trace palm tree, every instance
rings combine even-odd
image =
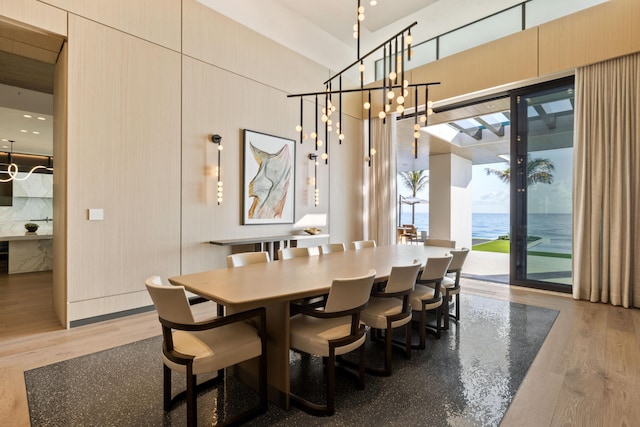
[[[399,173],[401,184],[404,188],[411,190],[412,193],[412,197],[416,197],[417,193],[425,188],[429,181],[429,176],[427,175],[425,170],[420,170],[418,171],[408,171]],[[412,210],[412,224],[415,224],[415,204],[411,204]]]
[[[553,172],[555,172],[555,166],[549,159],[543,158],[538,158],[534,159],[528,158],[527,165],[527,186],[539,183],[551,184],[553,181]],[[510,183],[510,167],[503,170],[499,170],[490,168],[485,168],[486,175],[494,175],[505,183]]]

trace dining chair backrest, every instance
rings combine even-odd
[[[421,266],[417,261],[415,264],[404,266],[393,266],[385,288],[385,293],[392,293],[403,292],[414,288],[417,277]]]
[[[308,248],[304,247],[290,247],[288,248],[284,248],[278,249],[278,258],[281,260],[285,260],[300,257],[309,257],[309,252]]]
[[[239,267],[247,265],[256,263],[269,262],[270,258],[269,253],[265,251],[260,252],[245,252],[233,254],[227,256],[227,263],[228,267]]]
[[[374,240],[363,240],[361,241],[353,241],[351,244],[351,249],[355,249],[356,250],[365,248],[369,248],[376,247],[376,241]]]
[[[402,227],[405,228],[406,228],[406,232],[412,233],[416,233],[417,235],[417,230],[415,226],[416,225],[410,224],[403,224]]]
[[[453,240],[439,239],[433,239],[429,238],[424,240],[424,245],[427,246],[437,246],[451,248],[455,248],[456,243],[457,242]]]
[[[463,248],[459,250],[454,250],[450,251],[452,258],[450,266],[448,268],[448,272],[456,272],[461,270],[469,252],[469,248]]]
[[[321,255],[330,253],[335,252],[342,252],[346,250],[344,243],[331,243],[327,244],[324,244],[319,246],[320,253]]]
[[[185,291],[185,288],[181,286],[167,286],[163,285],[159,276],[153,276],[146,279],[145,284],[160,318],[176,323],[190,324],[195,322]]]
[[[327,299],[324,311],[328,313],[350,310],[365,305],[369,300],[373,283],[376,275],[375,270],[370,269],[368,273],[364,276],[349,278],[339,278],[333,279],[332,284]]]
[[[437,281],[443,278],[446,273],[447,272],[453,257],[449,254],[442,257],[428,257],[425,266],[420,276],[420,280],[429,281]]]

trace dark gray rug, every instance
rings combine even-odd
[[[337,375],[337,413],[331,418],[314,418],[294,408],[286,412],[270,404],[267,414],[253,421],[249,425],[361,426],[384,425],[457,426],[494,426],[499,424],[533,360],[557,316],[558,311],[463,294],[461,309],[463,318],[439,339],[429,338],[426,351],[413,351],[411,360],[406,360],[400,353],[394,354],[393,363],[394,372],[391,377],[367,377],[365,391],[358,390],[350,377]],[[25,372],[25,378],[32,426],[180,426],[185,424],[186,405],[182,403],[166,414],[162,408],[162,364],[160,360],[161,338],[157,337]],[[198,395],[199,425],[212,425],[224,414],[238,412],[257,401],[254,393],[230,375],[226,385],[203,391]],[[315,357],[304,359],[292,353],[292,390],[315,398],[323,386],[321,360]],[[372,363],[381,364],[381,348],[375,343],[367,342],[367,358]],[[174,374],[174,388],[177,393],[185,384],[181,375]]]

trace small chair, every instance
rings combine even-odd
[[[441,325],[440,321],[441,315],[442,296],[441,291],[441,283],[448,269],[452,259],[451,254],[443,257],[429,257],[424,268],[410,297],[410,302],[413,313],[419,315],[420,345],[413,348],[424,349],[426,346],[426,334],[427,330],[438,338],[440,338]],[[426,311],[436,310],[436,324],[435,328],[431,328],[426,321]]]
[[[385,357],[384,368],[376,368],[368,367],[367,371],[375,375],[389,376],[392,372],[392,350],[393,344],[399,344],[392,340],[393,329],[405,326],[406,330],[406,339],[403,348],[407,359],[411,359],[411,352],[412,330],[411,325],[412,313],[409,301],[410,295],[414,288],[421,264],[417,261],[415,264],[406,266],[393,266],[388,280],[383,289],[372,291],[371,298],[368,305],[363,311],[361,317],[363,322],[371,328],[371,337],[375,340],[380,340],[380,332],[384,329],[385,349]]]
[[[440,239],[433,239],[429,238],[424,240],[424,245],[427,246],[436,246],[450,248],[455,248],[456,244],[456,241],[452,240]]]
[[[309,257],[309,252],[308,248],[304,247],[291,247],[285,248],[278,249],[278,260],[286,260],[299,257]]]
[[[310,414],[318,416],[326,416],[335,414],[335,368],[337,356],[359,349],[359,369],[357,373],[359,388],[364,389],[365,359],[364,345],[366,338],[366,329],[360,321],[360,313],[367,306],[376,272],[372,270],[365,276],[346,279],[333,279],[327,300],[306,304],[292,304],[292,311],[299,313],[290,318],[290,346],[293,351],[321,356],[325,359],[326,405],[315,404],[291,392],[291,403]]]
[[[263,307],[222,317],[212,317],[207,320],[195,321],[183,286],[163,286],[158,275],[146,279],[145,284],[157,311],[162,328],[163,338],[162,352],[164,381],[163,392],[163,405],[165,411],[169,411],[177,401],[186,396],[187,426],[197,426],[197,374],[218,372],[218,377],[201,384],[201,386],[208,385],[213,381],[224,381],[224,369],[250,359],[259,358],[258,386],[260,397],[259,402],[256,406],[230,418],[225,423],[242,423],[267,411],[266,346],[266,315]],[[171,382],[172,370],[186,374],[186,390],[171,398]],[[258,330],[244,321],[258,319]]]
[[[324,244],[319,246],[320,253],[321,255],[328,254],[334,252],[342,252],[346,250],[344,243],[331,243],[327,244]]]
[[[412,224],[403,224],[402,226],[404,230],[402,237],[407,241],[411,243],[416,242],[417,242],[418,234],[417,228]]]
[[[355,241],[351,242],[351,249],[353,250],[357,250],[365,248],[375,248],[376,246],[376,241],[374,240],[364,240],[362,241]]]
[[[245,252],[233,254],[227,256],[227,263],[228,267],[239,267],[251,264],[265,262],[269,262],[270,260],[269,253],[265,251],[260,252]]]
[[[457,321],[460,319],[460,277],[462,268],[469,252],[469,248],[462,248],[462,249],[449,251],[452,255],[452,261],[442,282],[442,287],[445,311],[444,312],[444,329],[449,330],[450,317]],[[451,296],[455,294],[455,314],[450,313]],[[446,276],[453,273],[454,277]]]

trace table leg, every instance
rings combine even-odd
[[[287,411],[290,406],[289,400],[290,382],[289,349],[290,345],[289,302],[266,304],[267,332],[267,375],[269,400]],[[241,369],[235,371],[241,380],[255,388],[257,375],[257,363],[248,362],[243,364]]]

